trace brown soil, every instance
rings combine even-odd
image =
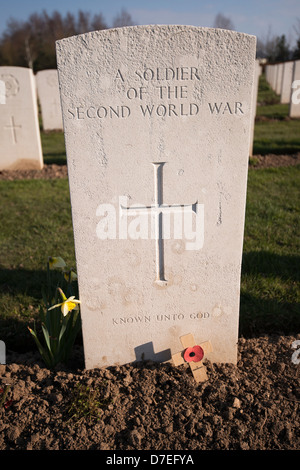
[[[300,164],[300,152],[295,154],[281,155],[272,154],[262,155],[254,155],[250,162],[250,166],[255,169],[276,167],[289,166],[294,166]]]
[[[298,450],[300,442],[299,435],[299,401],[299,367],[293,343],[299,336],[265,336],[248,339],[241,338],[239,342],[239,360],[237,365],[207,364],[208,382],[196,384],[188,366],[175,367],[172,363],[159,364],[148,361],[105,369],[84,370],[83,365],[83,355],[80,345],[76,347],[72,361],[68,367],[58,367],[51,371],[46,368],[35,353],[18,354],[7,352],[7,365],[0,366],[0,388],[8,383],[11,387],[7,399],[9,407],[0,409],[0,450],[121,450],[173,450]],[[72,418],[68,411],[76,390],[76,384],[86,385],[100,396],[99,417]],[[87,398],[83,404],[89,405]]]
[[[67,178],[68,174],[66,165],[48,164],[50,165],[45,164],[43,170],[4,170],[0,171],[0,180],[8,180],[33,179],[48,179]],[[291,166],[300,164],[300,151],[299,153],[290,155],[278,155],[274,154],[262,155],[256,155],[251,158],[250,163],[251,168],[263,168],[285,166]]]
[[[0,180],[8,180],[13,181],[11,180],[32,179],[48,179],[67,178],[68,176],[67,169],[67,165],[61,165],[51,164],[49,165],[45,164],[42,170],[4,170],[0,171]]]

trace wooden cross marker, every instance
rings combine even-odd
[[[180,340],[184,350],[171,356],[176,367],[185,363],[189,363],[191,369],[195,380],[198,382],[203,382],[208,380],[206,369],[202,362],[205,355],[213,350],[210,341],[203,342],[197,345],[192,334],[188,334],[180,337]]]

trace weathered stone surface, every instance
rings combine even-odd
[[[131,362],[137,359],[167,360],[180,348],[179,337],[191,332],[197,342],[211,341],[213,350],[208,359],[218,362],[235,362],[238,331],[240,277],[251,122],[251,102],[255,61],[255,37],[230,31],[184,26],[137,26],[90,33],[57,41],[57,59],[63,112],[82,315],[86,368]]]

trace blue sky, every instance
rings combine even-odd
[[[42,0],[0,0],[0,36],[5,29],[7,20],[11,17],[21,20],[26,20],[31,13],[46,11],[51,14],[55,9],[64,14],[68,11],[77,13],[79,9],[93,13],[101,12],[110,27],[114,18],[123,8],[129,12],[137,24],[181,24],[211,27],[217,14],[221,13],[230,18],[237,31],[253,34],[263,39],[268,35],[268,30],[273,35],[285,34],[289,41],[294,45],[295,37],[293,27],[300,16],[300,0],[173,0]]]

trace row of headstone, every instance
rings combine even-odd
[[[289,116],[293,118],[300,118],[300,104],[299,100],[293,99],[293,83],[300,80],[300,60],[295,61],[289,61],[282,63],[274,64],[270,64],[266,65],[265,71],[266,81],[270,84],[271,88],[275,91],[277,95],[280,95],[280,103],[285,104],[289,104]]]
[[[0,70],[0,153],[0,170],[37,169],[43,169],[43,159],[38,114],[38,99],[40,104],[42,117],[42,124],[45,131],[63,129],[58,83],[57,70],[47,70],[39,72],[35,76],[30,68],[2,66]]]
[[[257,101],[259,84],[259,80],[262,73],[262,66],[259,59],[257,59],[255,63],[255,68],[254,81],[252,99],[252,107],[251,105],[252,113],[251,129],[250,136],[249,156],[253,156],[253,148],[254,138],[255,126],[255,122],[257,107]]]
[[[44,131],[63,130],[63,126],[59,90],[58,77],[57,70],[54,69],[48,70],[39,71],[36,75],[36,82],[38,99],[41,107],[42,123]]]
[[[250,140],[252,131],[256,41],[254,36],[226,30],[176,25],[138,26],[99,31],[57,41],[57,58],[69,177],[86,367],[90,368],[123,364],[143,359],[167,361],[181,349],[180,338],[194,337],[198,345],[211,341],[208,357],[212,362],[235,363],[237,359],[241,267]]]

